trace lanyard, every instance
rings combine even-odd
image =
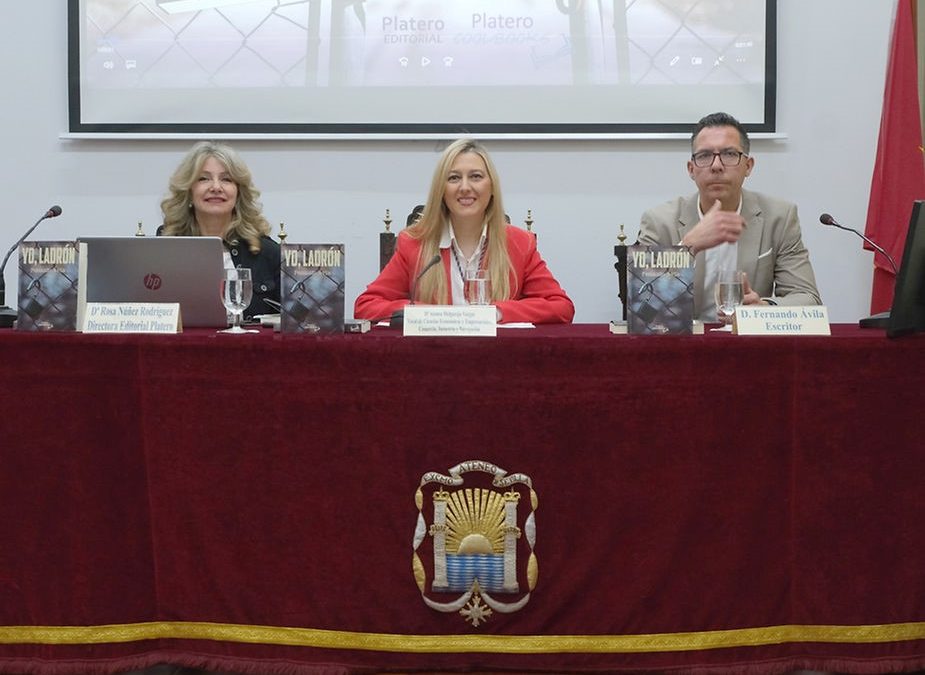
[[[451,244],[451,251],[462,280],[465,285],[466,275],[464,270],[455,245]],[[477,269],[481,272],[485,249],[485,241],[484,239],[479,243],[478,258],[478,265]],[[466,270],[469,266],[467,261]]]

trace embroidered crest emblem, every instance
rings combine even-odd
[[[538,564],[534,551],[536,538],[535,517],[538,501],[529,476],[519,473],[510,473],[490,462],[474,460],[463,462],[447,471],[448,475],[436,472],[424,473],[415,496],[418,518],[414,535],[412,564],[415,579],[425,603],[433,609],[443,612],[457,612],[475,628],[491,619],[493,612],[506,614],[518,611],[526,605],[537,582]]]

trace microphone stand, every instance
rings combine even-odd
[[[417,287],[420,280],[429,270],[442,261],[442,256],[438,253],[433,256],[423,268],[419,274],[413,280],[410,292],[410,300],[409,304],[414,305],[415,303]],[[404,312],[403,308],[393,312],[390,318],[390,328],[400,328],[403,326]]]
[[[891,315],[891,310],[887,310],[859,320],[858,324],[860,328],[867,328],[888,329]],[[860,232],[834,223],[835,226],[853,232],[859,236],[867,243],[889,260],[894,276],[898,278],[898,270],[894,260],[885,249]]]
[[[877,252],[881,253],[889,262],[893,270],[894,276],[898,276],[898,270],[895,262],[888,252],[868,237],[859,231],[841,224],[836,221],[831,215],[825,213],[820,216],[820,223],[854,233],[867,243]],[[886,329],[889,324],[891,312],[885,311],[860,319],[858,323],[859,328],[869,328]]]

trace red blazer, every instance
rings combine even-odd
[[[511,284],[517,295],[516,299],[496,302],[503,322],[570,323],[574,315],[574,305],[553,276],[538,252],[534,235],[520,228],[507,226],[507,248],[513,269]],[[411,284],[417,272],[418,259],[422,242],[403,231],[398,234],[394,255],[379,275],[355,301],[354,317],[359,319],[382,320],[389,318],[393,312],[408,304]],[[450,288],[450,249],[440,249],[444,270]]]

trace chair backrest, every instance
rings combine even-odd
[[[406,219],[406,227],[410,226],[419,220],[423,212],[424,208],[424,204],[419,204],[414,206],[410,213],[408,215]]]

